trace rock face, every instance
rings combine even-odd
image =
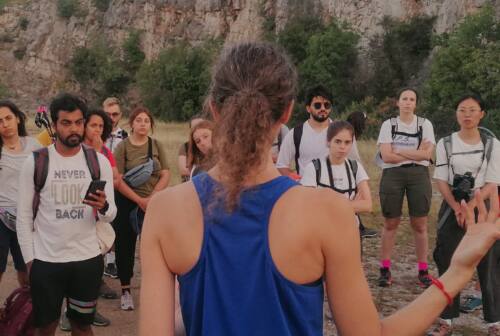
[[[119,45],[127,36],[131,28],[143,31],[141,42],[146,58],[150,59],[175,40],[187,40],[194,44],[210,37],[220,37],[229,42],[258,39],[262,31],[263,15],[273,16],[278,30],[284,25],[293,11],[319,16],[326,20],[335,16],[348,22],[361,34],[361,47],[366,47],[370,37],[380,31],[379,21],[386,15],[401,18],[422,14],[437,16],[435,30],[439,33],[447,31],[466,15],[489,3],[500,9],[500,0],[482,0],[151,0],[112,0],[107,11],[103,13],[93,6],[93,0],[80,0],[80,15],[65,19],[57,15],[57,0],[10,0],[0,12],[0,69],[1,81],[16,99],[27,105],[31,106],[62,89],[78,89],[77,84],[68,79],[66,66],[75,47],[87,45],[97,37],[105,37],[112,43]]]

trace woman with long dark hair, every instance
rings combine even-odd
[[[212,138],[214,127],[213,121],[203,120],[195,125],[191,130],[188,147],[187,166],[190,173],[190,178],[204,171],[208,171],[214,164],[214,160],[212,150]]]
[[[289,120],[293,108],[297,82],[296,70],[286,56],[273,45],[259,43],[244,43],[226,49],[215,66],[208,98],[216,126],[213,140],[218,162],[214,168],[193,178],[191,182],[179,184],[156,195],[149,204],[141,242],[141,263],[142,267],[140,335],[172,335],[174,328],[174,291],[176,274],[179,280],[182,311],[187,335],[322,335],[323,285],[324,280],[337,329],[341,335],[421,335],[447,303],[470,278],[479,259],[500,236],[500,223],[494,224],[491,217],[484,223],[473,225],[472,207],[467,209],[469,230],[458,249],[447,272],[411,304],[385,319],[380,320],[361,266],[359,233],[354,220],[354,213],[347,199],[328,188],[305,188],[279,173],[273,164],[271,146],[283,123]],[[478,202],[481,221],[485,221],[485,206]]]
[[[14,266],[17,272],[18,281],[21,286],[28,285],[28,280],[26,266],[23,259],[15,230],[19,175],[22,166],[26,158],[35,150],[41,147],[35,139],[28,136],[25,125],[26,117],[24,113],[12,102],[8,100],[0,100],[0,107],[0,216],[0,281],[6,269],[8,255],[10,250],[14,263]]]

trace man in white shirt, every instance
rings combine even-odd
[[[67,299],[67,313],[74,334],[83,335],[92,335],[91,325],[94,319],[103,269],[103,261],[96,231],[96,218],[109,223],[117,213],[114,201],[112,171],[108,160],[101,153],[96,153],[100,179],[106,182],[103,192],[99,190],[85,199],[86,190],[92,181],[91,172],[82,145],[84,130],[84,122],[87,111],[85,103],[73,95],[61,94],[52,101],[50,111],[57,138],[56,143],[47,148],[48,168],[45,182],[39,193],[39,206],[32,208],[35,195],[35,156],[29,156],[23,166],[20,177],[17,225],[17,232],[21,250],[29,271],[35,325],[38,330],[38,335],[54,335],[60,315],[63,298]]]
[[[119,127],[119,123],[122,117],[122,113],[120,105],[119,99],[114,97],[110,97],[105,99],[103,103],[103,109],[110,118],[112,120],[113,128],[112,132],[110,136],[106,141],[105,145],[113,152],[119,143],[124,139],[128,137],[128,133],[126,131]]]
[[[316,158],[324,158],[328,155],[329,151],[326,138],[328,125],[332,122],[329,117],[332,110],[332,95],[322,86],[317,86],[308,91],[305,102],[307,112],[310,115],[307,121],[288,132],[281,145],[277,161],[276,166],[282,175],[289,175],[293,173],[290,167],[293,161],[295,161],[296,170],[299,175],[302,173],[309,162]],[[358,149],[351,149],[348,158],[360,161],[360,158],[352,155]],[[356,147],[355,142],[352,148]]]

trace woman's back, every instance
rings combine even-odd
[[[192,179],[203,209],[204,235],[200,257],[193,269],[179,277],[182,310],[188,335],[322,335],[322,312],[323,288],[321,278],[309,285],[298,285],[288,280],[277,270],[271,257],[268,241],[268,225],[270,216],[275,203],[283,193],[297,184],[287,177],[278,177],[249,189],[242,193],[239,207],[233,213],[226,213],[223,202],[214,202],[215,187],[219,184],[206,173]]]

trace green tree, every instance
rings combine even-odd
[[[294,19],[290,19],[285,26],[282,31],[279,32],[276,38],[276,42],[282,46],[291,57],[295,64],[298,64],[304,60],[307,56],[307,48],[310,38],[314,35],[321,32],[324,28],[324,26],[320,19],[316,16],[309,16],[307,17],[299,17]]]
[[[141,33],[135,30],[130,32],[127,38],[124,42],[122,46],[124,63],[125,68],[133,77],[138,70],[145,59],[145,55],[141,48],[140,43],[140,39]]]
[[[379,101],[388,96],[393,96],[398,89],[411,83],[415,82],[424,62],[428,57],[432,48],[432,39],[433,35],[432,31],[435,18],[426,16],[417,16],[405,21],[401,21],[397,19],[386,17],[382,20],[383,33],[375,36],[370,42],[370,58],[373,63],[374,73],[368,84],[369,90]]]
[[[454,104],[459,97],[467,93],[479,93],[485,101],[487,108],[487,115],[482,124],[491,129],[500,136],[500,81],[500,25],[491,7],[486,7],[476,14],[466,17],[463,23],[446,38],[442,39],[432,64],[429,78],[425,84],[424,93],[424,105],[426,114],[430,117],[434,124],[437,134],[441,136],[448,134],[458,126],[448,121],[455,120]]]
[[[115,95],[119,96],[125,92],[131,80],[122,60],[118,56],[118,51],[107,43],[105,40],[97,40],[89,47],[81,47],[76,49],[70,61],[69,65],[70,71],[77,81],[81,84],[82,88],[96,98],[101,99],[111,95]]]
[[[210,66],[214,56],[220,47],[220,43],[216,41],[209,41],[200,46],[192,47],[185,43],[180,43],[162,51],[157,59],[143,63],[137,74],[137,83],[146,106],[163,120],[172,121],[185,121],[194,114],[201,111],[204,98],[208,88],[210,77]]]
[[[299,70],[300,84],[299,98],[302,102],[305,90],[310,87],[322,84],[333,92],[336,108],[341,109],[351,102],[355,96],[350,89],[354,69],[356,65],[357,53],[357,44],[360,36],[350,30],[348,26],[339,24],[335,21],[326,26],[324,30],[311,36],[308,42],[306,50],[306,57],[298,66]]]

